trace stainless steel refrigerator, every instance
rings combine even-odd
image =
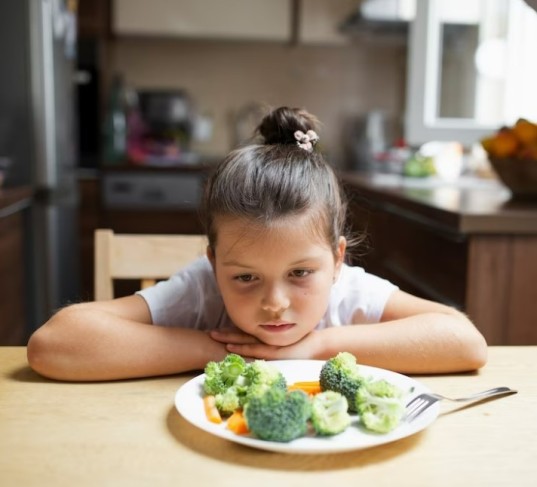
[[[32,206],[26,211],[26,247],[25,251],[27,327],[29,333],[43,322],[58,308],[77,300],[79,295],[77,206],[78,202],[76,173],[77,167],[75,100],[76,40],[76,2],[60,0],[1,0],[0,5],[0,155],[10,161],[4,185],[11,187],[30,186],[33,190]]]

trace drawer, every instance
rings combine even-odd
[[[367,236],[366,246],[362,248],[358,258],[353,260],[370,272],[388,279],[405,291],[462,309],[465,307],[468,258],[468,243],[462,236],[443,231],[434,225],[382,209],[359,210],[355,207],[352,213],[354,219],[353,228],[358,232],[365,231]]]
[[[108,173],[103,176],[102,185],[103,202],[105,207],[113,209],[125,209],[129,208],[138,209],[197,209],[200,204],[204,179],[204,175],[200,173],[159,173]]]

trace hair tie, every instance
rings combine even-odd
[[[314,130],[309,130],[305,133],[299,130],[294,132],[294,136],[297,141],[297,145],[301,148],[310,152],[314,149],[313,148],[318,141],[319,137]]]

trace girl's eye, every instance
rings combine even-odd
[[[311,274],[312,272],[311,270],[303,269],[296,269],[291,272],[292,277],[296,277],[300,278],[305,277]]]
[[[240,282],[246,282],[244,283],[250,282],[254,280],[254,276],[250,274],[245,274],[237,276],[234,279]]]

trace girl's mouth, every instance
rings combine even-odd
[[[286,331],[294,327],[295,325],[294,323],[290,323],[282,322],[280,323],[269,323],[261,324],[260,327],[264,330],[269,331],[267,332],[280,333]]]

